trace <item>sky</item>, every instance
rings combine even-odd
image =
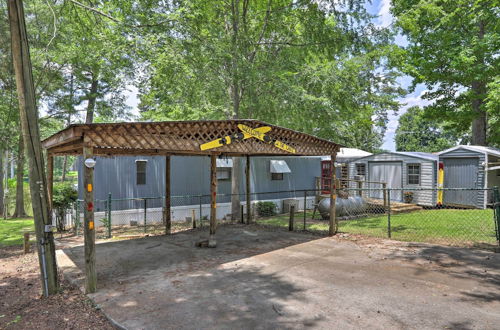
[[[426,89],[424,85],[418,85],[413,93],[407,95],[399,100],[402,105],[398,113],[390,113],[386,133],[383,140],[382,149],[391,151],[395,151],[395,143],[394,139],[399,117],[410,107],[415,106],[424,106],[429,104],[429,101],[422,99],[422,95],[425,93]],[[372,4],[367,4],[367,8],[369,12],[378,16],[376,24],[383,26],[391,25],[393,18],[390,12],[390,0],[373,0]],[[138,108],[139,101],[137,96],[138,90],[133,86],[128,86],[129,91],[126,95],[127,99],[126,103],[133,109],[132,113],[137,116],[139,115]],[[405,76],[398,79],[398,81],[403,88],[408,88],[413,80],[408,76]],[[402,36],[398,36],[395,40],[397,44],[402,46],[406,45],[406,39]]]

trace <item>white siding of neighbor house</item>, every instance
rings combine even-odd
[[[393,153],[383,153],[362,158],[349,163],[349,175],[352,180],[357,173],[356,170],[356,164],[365,163],[366,171],[365,181],[373,181],[369,176],[369,164],[379,162],[398,162],[402,164],[402,192],[409,188],[429,188],[429,190],[417,191],[413,191],[413,203],[426,206],[436,206],[436,193],[434,188],[436,188],[437,168],[436,161],[404,155]],[[420,185],[408,184],[407,169],[407,164],[420,164]]]

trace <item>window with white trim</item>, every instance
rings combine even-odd
[[[421,168],[421,164],[408,164],[407,167],[407,178],[408,184],[420,185]]]
[[[145,160],[136,160],[136,184],[139,185],[145,185],[146,183],[146,177],[147,161]]]

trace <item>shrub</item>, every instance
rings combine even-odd
[[[66,210],[70,208],[77,199],[78,198],[78,194],[72,183],[68,182],[54,183],[52,206],[56,212],[56,225],[58,231],[64,231],[64,219],[66,214]]]
[[[275,215],[276,213],[276,204],[272,202],[258,202],[256,205],[258,215],[262,217],[271,216]]]

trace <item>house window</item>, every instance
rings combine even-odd
[[[271,173],[271,179],[274,180],[283,180],[283,173]]]
[[[408,174],[407,173],[408,179],[408,184],[414,184],[419,185],[420,183],[420,168],[421,170],[420,164],[408,164],[407,168]]]
[[[139,185],[145,185],[146,183],[146,173],[147,161],[145,160],[137,160],[136,163],[136,184]]]
[[[366,168],[365,164],[361,163],[357,164],[356,165],[356,174],[359,176],[365,176],[366,174]]]
[[[218,180],[230,180],[231,178],[231,168],[218,168],[216,172],[217,181]]]

